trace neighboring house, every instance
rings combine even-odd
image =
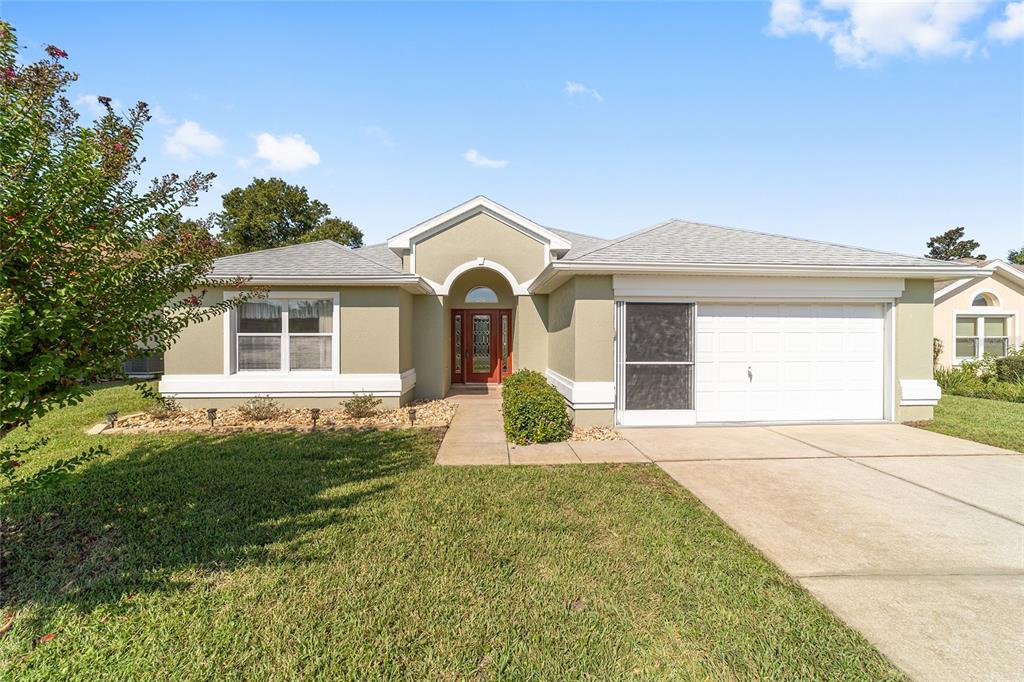
[[[968,276],[949,281],[935,281],[934,337],[942,342],[942,352],[936,363],[946,367],[959,364],[964,359],[974,360],[986,354],[1005,356],[1009,349],[1022,344],[1022,319],[1024,315],[1024,267],[996,259],[987,261],[971,260],[961,261],[992,271],[990,275]]]
[[[122,363],[122,368],[127,376],[133,378],[149,378],[158,376],[164,372],[163,354],[159,353],[155,354],[149,354],[137,355],[130,358]]]
[[[187,329],[166,356],[161,390],[192,406],[230,405],[255,395],[271,395],[287,406],[332,406],[347,397],[371,392],[390,406],[446,395],[452,383],[497,383],[517,368],[541,371],[563,395],[576,422],[582,425],[680,425],[715,422],[926,419],[940,395],[932,376],[933,280],[982,276],[990,272],[973,266],[670,219],[613,241],[545,227],[483,197],[478,197],[391,237],[387,243],[351,250],[329,240],[219,258],[213,276],[247,276],[270,289],[270,297]],[[206,297],[209,305],[236,292],[210,291]]]

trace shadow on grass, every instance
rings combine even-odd
[[[438,443],[435,434],[413,431],[385,431],[348,434],[239,434],[227,436],[168,436],[126,439],[115,445],[123,454],[95,462],[48,489],[27,492],[9,501],[0,556],[0,587],[4,609],[34,606],[33,619],[46,619],[55,609],[69,605],[84,613],[141,592],[186,589],[206,575],[248,563],[301,562],[318,558],[359,531],[357,521],[361,506],[371,504],[395,484],[395,476],[430,464]],[[328,541],[312,542],[324,530]]]

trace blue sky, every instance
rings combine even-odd
[[[546,225],[612,237],[673,217],[912,253],[923,253],[927,237],[961,224],[990,257],[1024,245],[1024,3],[974,2],[946,5],[929,2],[888,9],[856,0],[833,0],[829,6],[783,0],[769,3],[584,4],[483,4],[1,3],[0,15],[15,24],[31,58],[50,42],[70,52],[70,66],[82,75],[72,94],[86,112],[94,94],[111,96],[123,107],[141,98],[157,109],[145,136],[146,174],[210,169],[220,177],[200,209],[217,210],[220,194],[255,177],[278,176],[301,185],[365,231],[368,243],[385,238],[477,194],[484,194]]]

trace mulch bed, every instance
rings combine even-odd
[[[212,428],[205,409],[178,409],[162,419],[146,413],[123,416],[118,419],[115,427],[106,429],[103,434],[130,433],[154,433],[184,431],[226,433],[253,431],[280,432],[311,431],[312,425],[310,409],[283,409],[273,418],[260,421],[247,419],[238,408],[219,408]],[[446,399],[411,403],[396,410],[383,410],[371,417],[353,418],[342,408],[321,410],[317,425],[317,431],[423,428],[447,427],[455,413],[456,405]],[[410,419],[414,408],[415,420]]]

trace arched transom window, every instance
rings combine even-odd
[[[484,286],[479,286],[471,289],[466,295],[465,300],[468,303],[498,303],[498,297],[492,289]]]
[[[998,307],[999,302],[993,294],[987,293],[980,293],[972,300],[972,307]]]

